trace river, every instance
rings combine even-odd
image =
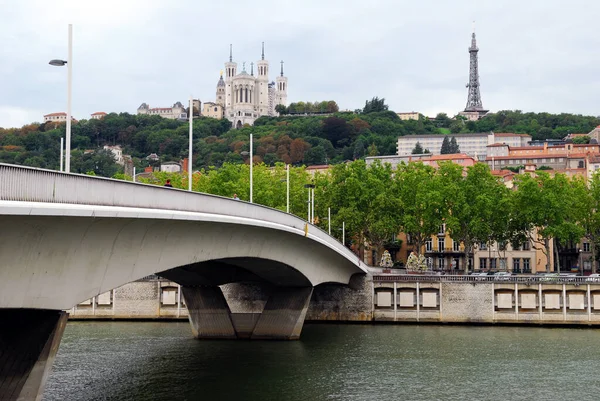
[[[85,400],[353,400],[600,400],[598,373],[600,368],[599,331],[595,329],[416,325],[346,325],[306,324],[300,341],[199,341],[192,338],[188,322],[69,322],[44,393],[43,401]]]

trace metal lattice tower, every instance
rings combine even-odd
[[[483,109],[480,91],[478,68],[478,51],[474,29],[473,30],[471,43],[471,47],[469,48],[470,60],[469,82],[466,86],[468,89],[468,97],[465,112],[479,112],[483,114],[487,112],[488,110]]]

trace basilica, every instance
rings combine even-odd
[[[280,104],[287,106],[287,90],[288,80],[283,71],[283,61],[281,61],[281,71],[274,82],[269,82],[269,63],[265,58],[263,41],[261,59],[254,63],[250,63],[250,74],[246,70],[246,62],[242,63],[242,71],[238,73],[238,64],[233,61],[231,44],[230,49],[229,61],[225,63],[225,80],[222,72],[217,85],[216,98],[216,103],[224,108],[224,116],[232,123],[235,128],[239,128],[246,124],[252,125],[259,116],[276,116],[275,107]],[[256,77],[253,71],[256,66]]]

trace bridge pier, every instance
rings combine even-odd
[[[43,391],[46,380],[51,370],[54,358],[58,350],[59,344],[66,325],[68,315],[65,311],[26,309],[0,309],[0,400],[37,401],[42,399]]]
[[[194,336],[200,339],[257,339],[294,340],[299,339],[313,290],[313,287],[275,287],[265,292],[265,288],[259,288],[253,285],[247,285],[248,292],[241,295],[242,299],[250,293],[259,297],[255,301],[234,299],[235,295],[229,290],[228,295],[229,303],[225,297],[221,288],[216,286],[181,287],[189,313],[189,318]],[[242,293],[246,289],[244,284],[231,284]]]

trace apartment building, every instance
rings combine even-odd
[[[414,135],[402,136],[398,138],[397,151],[397,155],[410,155],[418,142],[424,149],[428,149],[433,155],[439,155],[443,141],[446,136],[455,138],[459,147],[461,152],[473,157],[480,159],[484,159],[487,154],[488,146],[497,143],[505,144],[509,146],[526,146],[531,139],[531,135],[508,133],[491,133],[456,134],[446,135]]]

